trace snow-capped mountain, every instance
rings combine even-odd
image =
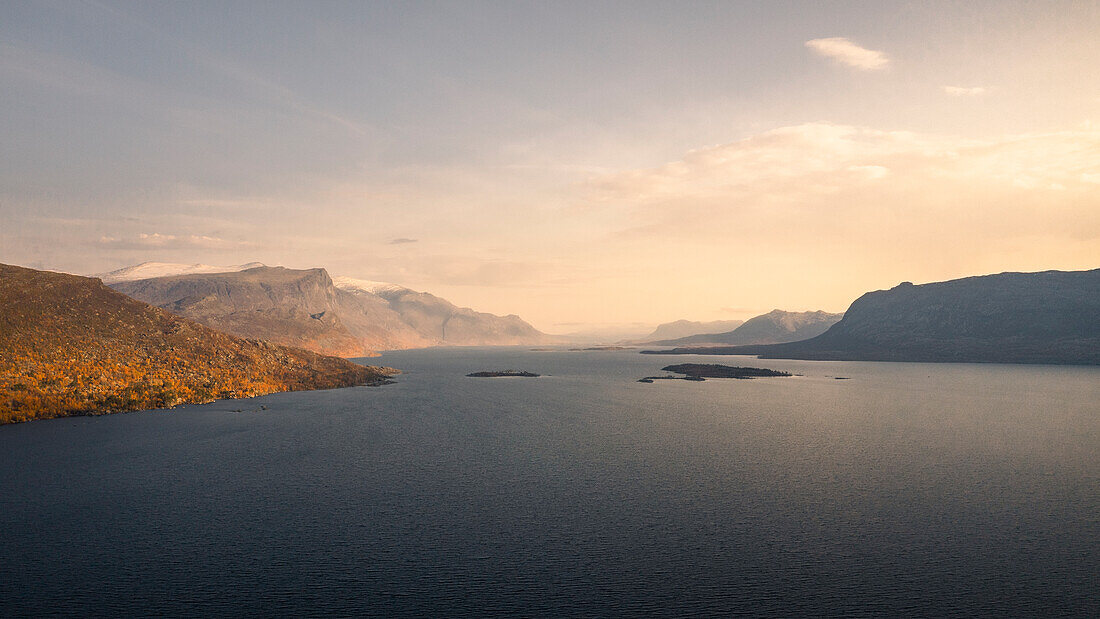
[[[94,275],[107,284],[153,278],[192,274],[202,274],[236,272],[266,265],[259,262],[252,262],[240,265],[224,266],[217,266],[198,263],[192,264],[157,262],[149,261],[108,272]]]
[[[340,276],[336,276],[332,278],[335,286],[339,289],[351,292],[361,291],[376,295],[383,296],[387,294],[410,292],[410,288],[391,283]]]

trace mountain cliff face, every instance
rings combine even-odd
[[[1074,272],[1006,273],[918,285],[904,283],[891,289],[867,293],[854,302],[841,320],[822,335],[805,341],[769,346],[749,346],[720,349],[731,354],[757,354],[770,358],[961,362],[1100,364],[1100,269]]]
[[[732,320],[704,322],[684,320],[678,320],[673,322],[660,324],[652,333],[642,338],[642,342],[650,342],[677,339],[695,335],[723,333],[731,331],[745,322],[741,320]]]
[[[370,353],[361,340],[339,319],[341,304],[331,279],[323,269],[293,270],[277,267],[258,267],[238,272],[171,276],[115,283],[113,288],[134,298],[239,337],[262,339],[273,343],[304,348],[323,354],[351,357]]]
[[[774,311],[752,318],[730,332],[703,334],[656,342],[654,344],[680,346],[706,344],[726,344],[731,345],[754,344],[769,344],[802,340],[819,335],[841,319],[843,315],[820,311],[806,312],[788,312],[779,310]]]
[[[348,357],[368,355],[377,350],[399,349],[440,345],[510,345],[543,343],[549,338],[515,316],[501,317],[458,307],[435,296],[392,285],[342,278],[338,286],[324,269],[293,270],[280,267],[257,267],[237,272],[183,275],[114,283],[111,287],[140,300],[238,336],[256,338],[324,353]]]
[[[329,388],[378,382],[395,371],[357,365],[342,359],[318,355],[312,352],[233,337],[133,299],[104,286],[98,279],[0,265],[0,423],[55,417],[163,407],[219,399],[248,397],[282,391]]]

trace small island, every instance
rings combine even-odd
[[[467,374],[467,377],[476,377],[480,378],[495,377],[538,377],[541,375],[527,371],[506,370],[502,371],[481,371]]]
[[[762,368],[728,366],[716,364],[680,364],[666,366],[661,370],[678,374],[683,374],[683,376],[653,376],[641,378],[638,382],[651,383],[655,380],[676,380],[703,381],[707,378],[722,378],[749,379],[765,377],[789,377],[793,374],[785,372]]]

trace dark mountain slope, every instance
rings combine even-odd
[[[0,423],[54,417],[172,406],[176,404],[245,397],[283,391],[330,388],[378,382],[394,371],[357,365],[347,361],[302,350],[236,338],[142,303],[104,286],[99,280],[0,264]]]
[[[767,358],[911,361],[1086,364],[1100,364],[1100,269],[1074,272],[1006,273],[918,285],[904,283],[892,289],[867,293],[854,302],[841,320],[822,335],[805,341],[767,346],[741,346],[707,350],[713,354],[757,354]]]

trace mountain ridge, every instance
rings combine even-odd
[[[252,337],[346,357],[367,356],[381,350],[424,347],[438,345],[497,345],[544,344],[552,339],[514,315],[503,317],[458,307],[439,297],[392,284],[347,278],[333,279],[324,268],[296,269],[263,266],[232,272],[178,275],[112,283],[112,288],[156,306],[242,337]]]

